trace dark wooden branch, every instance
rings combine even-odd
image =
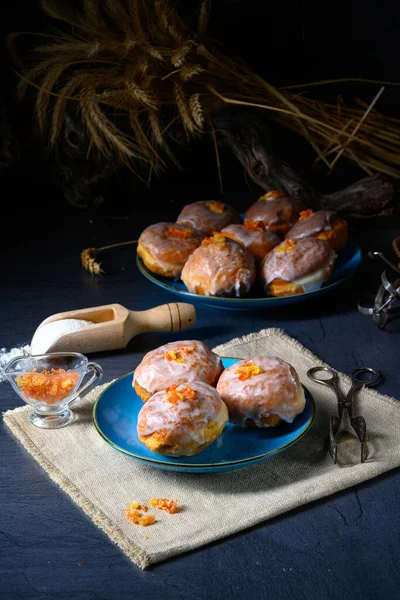
[[[393,183],[390,178],[382,174],[377,174],[362,179],[344,189],[330,194],[326,194],[321,197],[321,207],[334,210],[343,214],[353,215],[368,216],[387,215],[394,211],[397,194]]]
[[[218,112],[213,118],[213,124],[216,130],[218,143],[229,147],[242,165],[250,178],[265,191],[276,189],[291,198],[301,200],[306,207],[332,209],[343,215],[366,216],[375,216],[390,213],[394,208],[397,197],[393,182],[388,178],[378,174],[361,180],[344,189],[334,193],[324,194],[314,189],[312,185],[275,152],[266,121],[259,113],[230,109]],[[88,138],[78,115],[72,114],[65,117],[62,142],[59,147],[53,171],[68,202],[80,208],[98,209],[112,187],[113,175],[123,165],[115,161],[92,157],[88,160]],[[169,135],[172,142],[186,142],[182,128],[170,129]],[[8,144],[0,144],[0,169],[3,155],[5,164],[8,154]],[[7,136],[3,136],[3,141],[7,142]]]
[[[249,177],[264,190],[276,189],[293,199],[300,199],[305,205],[315,209],[320,208],[332,209],[341,214],[357,216],[374,216],[390,214],[394,210],[397,193],[394,184],[389,178],[379,174],[364,178],[344,189],[333,193],[326,194],[318,192],[286,162],[274,151],[265,120],[260,117],[258,113],[233,110],[226,110],[219,113],[212,119],[216,129],[218,142],[230,148],[241,163]]]

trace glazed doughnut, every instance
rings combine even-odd
[[[262,221],[249,221],[244,224],[233,224],[224,228],[221,233],[226,237],[228,237],[239,243],[249,250],[255,260],[259,261],[263,259],[265,255],[281,242],[281,238],[277,234],[265,229]]]
[[[227,406],[229,414],[229,421],[244,427],[273,427],[284,421],[291,423],[305,409],[305,398],[303,389],[295,369],[288,363],[277,357],[259,356],[251,359],[238,362],[227,368],[222,374],[218,382],[217,390]]]
[[[227,238],[222,233],[218,233],[213,236],[205,239],[189,258],[182,271],[181,277],[189,292],[207,296],[234,296],[239,297],[248,292],[253,284],[256,276],[254,259],[248,250],[237,242]]]
[[[312,237],[324,240],[334,249],[336,253],[340,252],[346,245],[348,237],[348,226],[347,221],[338,217],[334,211],[326,210],[321,210],[314,212],[310,209],[300,212],[299,220],[289,231],[286,235],[286,238],[295,239],[300,239]]]
[[[186,261],[190,255],[200,244],[204,236],[198,231],[189,226],[174,223],[162,222],[148,226],[142,233],[138,241],[137,251],[147,268],[157,274],[165,277],[174,278],[178,278]]]
[[[222,361],[219,356],[214,353],[202,342],[193,340],[168,343],[146,354],[136,369],[134,374],[133,387],[142,400],[146,401],[155,393],[165,389],[173,383],[178,384],[190,384],[194,381],[202,381],[210,385],[215,386],[223,369]]]
[[[154,452],[173,457],[190,456],[199,452],[209,445],[221,434],[228,419],[228,410],[217,391],[212,387],[200,381],[196,381],[188,385],[172,385],[166,389],[155,394],[146,402],[139,412],[137,428],[139,440]]]
[[[230,206],[221,202],[211,201],[200,201],[189,204],[184,207],[177,219],[177,223],[188,225],[200,231],[205,235],[210,236],[216,231],[220,231],[226,226],[232,223],[241,223],[240,215]]]
[[[290,228],[297,222],[299,214],[303,207],[300,202],[291,200],[274,190],[265,194],[254,203],[245,213],[244,222],[253,221],[262,221],[266,229],[281,235],[285,235]]]
[[[267,293],[276,296],[282,296],[299,294],[316,290],[320,288],[324,281],[328,280],[333,271],[336,254],[332,248],[322,240],[314,238],[307,238],[298,240],[286,240],[269,253],[261,263],[261,278]]]

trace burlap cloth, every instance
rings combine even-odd
[[[278,329],[268,329],[227,343],[213,349],[222,356],[247,358],[258,355],[276,355],[295,365],[303,383],[309,388],[317,403],[317,416],[311,429],[300,442],[281,454],[254,466],[233,472],[210,474],[188,474],[167,472],[145,466],[109,447],[97,433],[92,423],[92,405],[104,386],[98,387],[74,408],[77,418],[71,425],[59,430],[42,430],[32,426],[28,420],[30,408],[26,406],[5,413],[4,419],[13,433],[50,476],[121,549],[141,568],[196,548],[239,531],[307,503],[365,481],[400,465],[400,402],[369,389],[362,390],[357,399],[358,410],[365,416],[368,430],[368,460],[362,465],[359,461],[359,448],[351,438],[343,441],[340,465],[334,466],[326,448],[328,417],[336,412],[336,401],[329,390],[308,380],[305,373],[311,366],[324,363],[296,341]],[[146,503],[150,497],[165,497],[179,500],[183,507],[181,513],[172,515],[156,510],[157,523],[146,528],[134,525],[124,518],[124,508],[133,500]],[[348,390],[349,379],[340,373],[342,388]]]

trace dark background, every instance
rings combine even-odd
[[[246,61],[261,75],[274,84],[288,84],[337,77],[361,77],[397,81],[400,50],[397,2],[356,0],[336,3],[296,1],[266,2],[262,0],[214,0],[211,11],[210,34]],[[4,41],[6,34],[15,31],[45,31],[50,26],[37,0],[16,0],[10,3],[2,3],[0,25],[2,39],[0,105],[3,117],[17,142],[16,148],[12,145],[13,162],[1,169],[0,176],[3,185],[2,216],[13,222],[24,204],[24,216],[33,215],[39,210],[43,218],[54,210],[100,218],[104,216],[130,216],[141,211],[152,202],[156,210],[174,207],[178,210],[182,204],[204,198],[220,198],[241,208],[258,197],[259,189],[246,181],[241,167],[228,151],[221,151],[224,192],[221,197],[213,147],[207,142],[197,143],[181,154],[182,172],[172,166],[167,173],[147,187],[125,170],[104,183],[100,191],[105,200],[97,210],[82,211],[67,202],[60,187],[53,157],[47,155],[35,129],[31,102],[17,103],[15,97],[16,78]],[[328,176],[322,171],[308,172],[314,157],[308,146],[294,135],[282,131],[275,134],[276,142],[285,157],[320,189],[333,190],[362,177],[362,173],[342,159],[332,176]],[[338,91],[349,98],[353,93],[370,101],[376,92],[377,86],[352,86],[344,84],[339,88],[325,87],[312,93],[333,97]],[[399,116],[400,87],[386,90],[377,108]],[[178,5],[187,19],[196,19],[200,2],[193,0],[181,0]]]
[[[167,598],[171,600],[215,598],[223,600],[241,598],[361,600],[397,599],[400,580],[398,566],[399,535],[398,512],[400,481],[397,471],[346,492],[335,495],[230,538],[141,572],[104,536],[60,490],[0,423],[0,519],[1,523],[0,597],[9,600],[26,598],[68,600]],[[17,140],[20,155],[0,170],[1,208],[0,308],[3,319],[0,334],[0,348],[28,342],[41,320],[59,311],[118,302],[137,311],[175,299],[143,278],[135,266],[135,253],[131,246],[104,259],[107,276],[96,278],[80,267],[79,254],[82,248],[110,244],[136,237],[145,226],[173,214],[180,204],[200,199],[220,197],[213,148],[203,144],[182,155],[183,171],[172,168],[148,189],[125,172],[103,190],[105,201],[98,211],[83,211],[67,203],[59,187],[53,160],[46,156],[34,131],[31,105],[16,103],[14,94],[17,81],[4,48],[1,57],[0,104],[3,128],[9,126]],[[275,85],[346,76],[400,80],[398,67],[400,51],[397,2],[350,0],[346,2],[316,2],[273,0],[214,0],[211,21],[211,33]],[[271,312],[239,313],[198,308],[198,324],[192,335],[213,347],[230,339],[266,327],[281,327],[336,369],[347,373],[363,364],[378,368],[385,377],[378,391],[398,397],[398,345],[399,319],[383,332],[356,311],[356,304],[363,294],[378,290],[382,262],[371,263],[366,256],[356,277],[323,300],[299,304],[290,313],[284,308]],[[142,358],[144,352],[170,340],[165,333],[136,337],[126,350],[94,357],[104,368],[105,382],[133,369]],[[36,0],[2,0],[0,8],[0,38],[12,31],[43,31],[46,26]],[[224,200],[242,206],[258,197],[256,186],[247,187],[240,165],[227,153],[222,153]],[[389,257],[391,240],[397,233],[395,220],[389,219],[390,229],[385,221],[362,221],[358,229],[351,232],[364,251],[383,250]],[[302,142],[282,131],[276,140],[296,167],[306,170],[313,157]],[[312,172],[310,178],[323,189],[334,189],[363,175],[342,162],[332,176]],[[399,90],[386,91],[378,106],[399,116]],[[3,384],[1,410],[13,409],[21,402],[9,385]],[[377,87],[342,87],[343,95],[356,93],[371,101]],[[180,1],[188,15],[196,15],[197,1]]]

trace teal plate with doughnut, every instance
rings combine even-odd
[[[354,275],[361,262],[362,256],[361,250],[350,238],[345,248],[341,251],[336,260],[335,269],[331,278],[319,289],[314,291],[296,295],[281,297],[267,296],[261,286],[257,282],[246,296],[239,298],[211,297],[191,294],[181,280],[175,281],[152,273],[144,264],[141,258],[137,254],[137,265],[140,272],[149,280],[156,285],[188,302],[219,309],[232,310],[259,310],[293,304],[309,300],[333,290],[347,281]]]
[[[107,387],[98,398],[93,410],[93,419],[96,430],[111,447],[146,465],[166,470],[193,473],[210,473],[230,471],[248,467],[286,450],[298,442],[309,430],[315,416],[315,403],[309,391],[304,387],[306,399],[305,410],[290,424],[284,423],[274,428],[256,429],[247,429],[228,423],[220,437],[204,450],[193,456],[175,458],[163,456],[151,451],[139,441],[136,428],[138,414],[143,403],[132,386],[133,372],[125,375]],[[241,359],[223,358],[223,364],[225,369]]]

